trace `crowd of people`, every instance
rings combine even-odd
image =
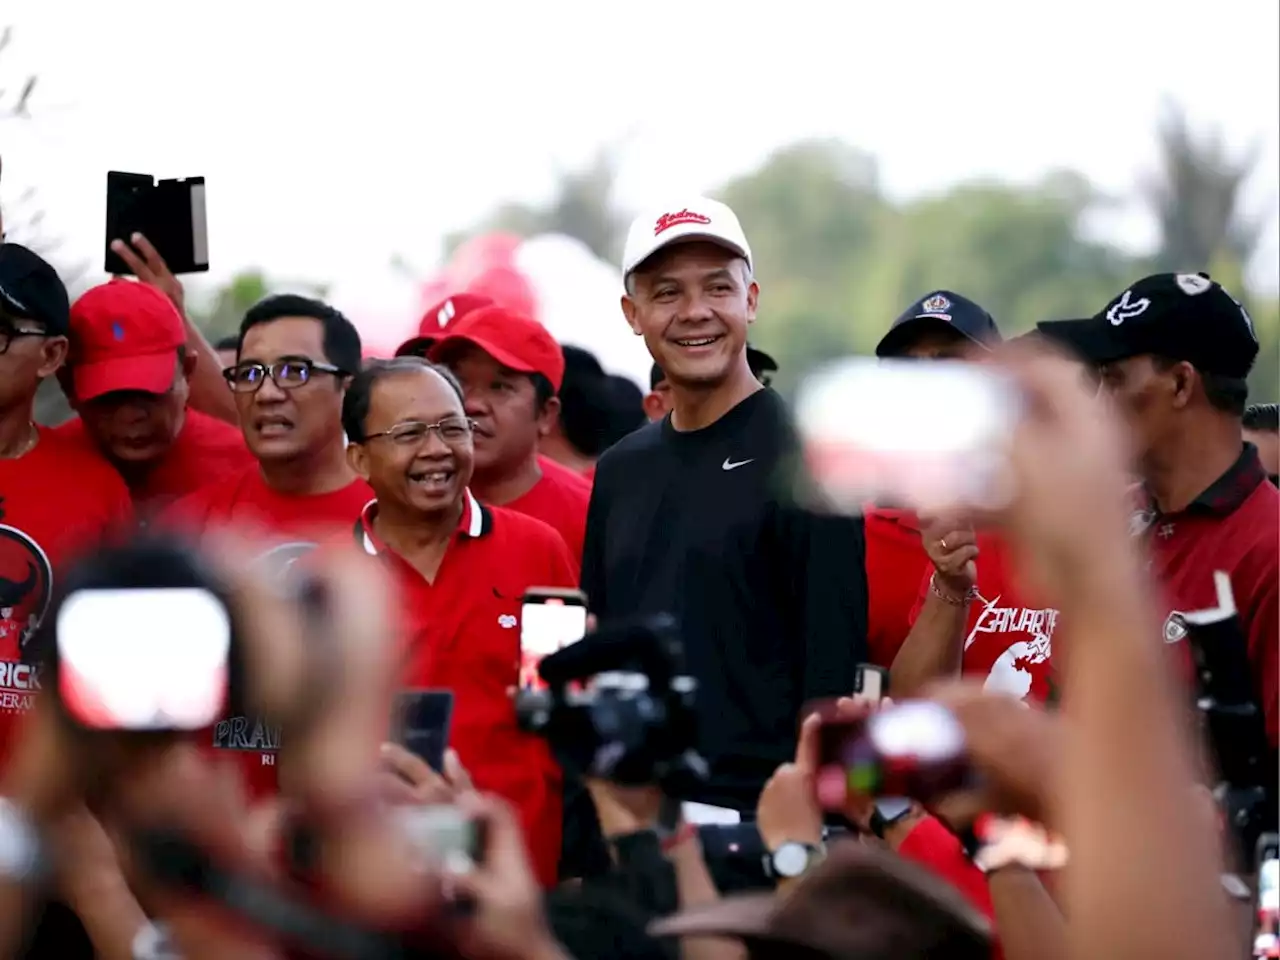
[[[731,208],[701,197],[638,215],[625,241],[621,317],[654,359],[648,393],[497,299],[462,289],[425,311],[419,333],[388,358],[366,357],[355,323],[316,297],[273,294],[247,310],[236,336],[211,344],[185,313],[183,287],[143,235],[112,244],[133,272],[70,298],[55,268],[23,245],[0,243],[0,848],[0,950],[35,958],[373,956],[357,939],[303,937],[303,922],[254,914],[268,895],[222,896],[216,909],[151,874],[130,839],[139,824],[182,822],[250,880],[369,931],[405,933],[405,955],[534,960],[609,957],[1009,957],[1205,958],[1248,955],[1253,865],[1235,842],[1212,732],[1196,712],[1204,668],[1188,635],[1227,575],[1247,654],[1248,705],[1266,739],[1261,771],[1274,828],[1280,646],[1280,504],[1276,404],[1248,407],[1246,380],[1260,347],[1247,310],[1204,272],[1140,278],[1087,319],[1052,321],[1008,342],[988,310],[949,288],[930,290],[885,324],[880,359],[994,365],[1020,385],[1026,408],[1009,448],[1017,495],[995,515],[869,502],[858,517],[813,512],[778,477],[804,474],[804,451],[785,400],[769,386],[778,364],[746,339],[769,314],[746,232]],[[198,735],[117,741],[71,728],[43,679],[68,578],[141,535],[173,537],[200,550],[247,608],[251,695]],[[696,749],[706,769],[677,783],[618,784],[578,769],[516,717],[522,598],[531,587],[583,591],[594,629],[664,615],[674,622],[696,691]],[[940,706],[959,729],[968,776],[928,795],[894,797],[828,770],[829,731],[889,718],[919,702]],[[439,771],[393,740],[385,694],[406,688],[452,691],[447,755]],[[483,826],[483,855],[464,869],[431,860],[383,810],[449,805]],[[328,617],[310,620],[278,586],[302,567],[327,584]],[[342,662],[341,697],[324,696],[295,675],[319,647]],[[34,422],[36,391],[55,377],[76,415],[63,425]],[[983,832],[993,813],[1026,818],[1007,844]],[[885,676],[892,700],[868,695],[867,677]],[[321,853],[292,850],[303,823]],[[104,644],[132,625],[102,623]]]

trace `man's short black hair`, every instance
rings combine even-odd
[[[1208,402],[1217,411],[1238,417],[1242,417],[1246,409],[1248,393],[1247,381],[1198,369]],[[1172,358],[1156,356],[1154,362],[1157,370],[1166,371],[1181,361]]]
[[[533,385],[535,393],[535,408],[539,413],[544,409],[549,400],[557,395],[555,388],[546,376],[535,372],[528,375]]]
[[[232,350],[238,353],[241,337],[237,333],[220,338],[213,346],[216,351]]]
[[[363,443],[368,439],[365,425],[370,408],[372,392],[378,382],[388,377],[420,370],[430,370],[442,377],[462,402],[463,392],[458,380],[448,369],[417,356],[403,356],[394,358],[369,360],[351,379],[343,399],[342,414],[342,426],[350,442]]]
[[[1280,406],[1276,403],[1264,403],[1250,405],[1245,411],[1243,418],[1243,427],[1251,431],[1276,433],[1280,431]]]
[[[363,354],[360,336],[353,324],[337,309],[319,300],[295,294],[279,294],[264,298],[247,311],[242,321],[235,346],[238,358],[241,353],[246,332],[256,326],[288,317],[310,318],[319,322],[323,329],[323,348],[326,360],[347,373],[360,370]]]

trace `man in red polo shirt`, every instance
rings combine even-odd
[[[69,362],[69,399],[80,416],[57,429],[60,435],[97,448],[116,468],[129,487],[142,519],[169,503],[207,483],[236,473],[253,462],[236,427],[187,407],[189,379],[197,358],[187,350],[187,336],[180,314],[165,295],[149,284],[117,279],[90,289],[72,305]]]
[[[987,689],[1044,702],[1051,694],[1051,645],[1058,618],[1057,610],[1030,601],[1014,570],[1004,541],[991,531],[975,531],[965,523],[938,517],[924,522],[907,510],[872,510],[867,517],[870,646],[877,663],[892,664],[895,692],[908,696],[930,680],[957,671],[984,677]],[[926,360],[960,360],[977,347],[988,347],[1002,340],[991,314],[969,299],[944,289],[922,297],[898,318],[877,347],[878,357]],[[911,604],[905,618],[910,630],[903,635],[902,596],[910,584]],[[916,538],[918,552],[913,555],[904,543],[910,535]]]
[[[1242,419],[1247,399],[1246,378],[1260,349],[1250,316],[1240,304],[1206,274],[1161,274],[1147,277],[1126,290],[1093,319],[1039,324],[1041,332],[1068,345],[1100,370],[1102,383],[1127,421],[1133,438],[1144,503],[1135,517],[1134,530],[1149,539],[1153,568],[1163,588],[1165,603],[1164,642],[1176,648],[1190,676],[1184,613],[1217,607],[1214,571],[1229,573],[1235,602],[1247,635],[1256,693],[1273,747],[1277,745],[1277,697],[1280,663],[1280,493],[1269,483],[1254,446],[1243,441]]]
[[[373,362],[353,378],[343,402],[343,424],[351,444],[348,450],[352,465],[378,495],[355,526],[356,538],[367,552],[383,557],[398,581],[406,615],[405,686],[451,689],[456,697],[449,742],[479,789],[502,795],[517,806],[539,877],[550,886],[556,879],[560,847],[562,778],[545,741],[519,730],[509,690],[517,683],[520,655],[520,598],[530,586],[574,587],[578,570],[559,534],[540,521],[511,510],[481,505],[469,488],[474,463],[473,426],[464,411],[462,390],[449,373],[415,357]]]
[[[361,339],[353,324],[338,311],[321,301],[295,295],[268,296],[245,313],[238,339],[238,360],[224,372],[233,392],[244,440],[256,462],[173,503],[159,520],[201,534],[211,529],[232,528],[271,544],[261,557],[264,575],[283,574],[294,560],[336,529],[348,529],[374,492],[348,465],[340,411],[345,384],[362,363]],[[220,721],[213,730],[213,744],[242,762],[250,791],[255,797],[274,793],[276,785],[275,752],[279,744],[275,730],[255,717],[233,716]]]
[[[498,305],[475,310],[450,324],[444,337],[431,348],[431,359],[448,367],[463,386],[466,413],[475,423],[475,473],[471,488],[483,502],[508,508],[544,521],[563,536],[577,561],[581,559],[591,484],[579,475],[538,453],[539,440],[550,433],[560,413],[559,392],[566,364],[560,346],[540,323]]]

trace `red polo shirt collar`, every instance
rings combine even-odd
[[[492,514],[478,502],[468,488],[464,490],[463,510],[456,531],[457,535],[473,539],[483,537],[493,529]],[[373,522],[377,512],[377,501],[375,498],[365,505],[353,531],[356,542],[367,554],[377,556],[391,550],[374,532]]]
[[[1255,445],[1245,442],[1239,457],[1228,470],[1190,503],[1182,513],[1222,517],[1235,512],[1262,482],[1268,482]],[[1145,487],[1139,487],[1140,508],[1139,512],[1145,521],[1144,530],[1162,517],[1155,505],[1154,499]]]

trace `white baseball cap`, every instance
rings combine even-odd
[[[624,280],[643,262],[662,249],[675,243],[702,240],[722,246],[747,261],[749,269],[754,269],[751,250],[737,216],[726,204],[704,197],[694,197],[687,202],[649,210],[639,215],[631,224],[625,244],[622,266]]]

